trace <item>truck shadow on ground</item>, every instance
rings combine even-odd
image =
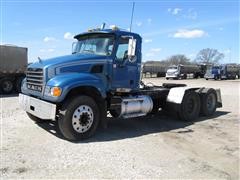
[[[94,142],[111,141],[137,137],[146,135],[154,133],[159,133],[173,130],[181,129],[177,134],[178,133],[188,133],[194,131],[188,128],[183,131],[181,128],[185,128],[197,122],[206,121],[210,121],[221,116],[222,116],[227,114],[231,112],[221,111],[217,111],[213,116],[209,117],[201,117],[197,120],[193,122],[184,122],[179,120],[175,117],[168,116],[162,112],[156,115],[127,119],[114,118],[108,117],[108,129],[99,128],[94,136],[86,140],[79,142],[73,142],[76,143],[87,143]],[[58,129],[57,122],[50,121],[46,121],[42,123],[37,123],[37,125],[58,138],[65,139],[61,134]]]
[[[14,97],[18,97],[20,95],[18,93],[6,94],[1,94],[1,91],[0,93],[0,98],[5,98]]]

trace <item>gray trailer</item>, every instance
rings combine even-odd
[[[27,57],[27,48],[19,47],[16,46],[0,45],[0,93],[8,94],[14,91],[20,92],[21,88],[21,83],[23,79],[25,76],[25,72],[27,65],[28,60]]]
[[[237,64],[225,64],[223,65],[222,65],[220,70],[220,74],[219,78],[222,79],[236,79],[237,76],[239,79],[239,71],[240,73],[239,65]]]
[[[146,74],[150,74],[151,78],[153,74],[156,74],[157,77],[164,77],[166,72],[166,70],[168,66],[159,62],[146,62],[145,64],[144,62],[143,68],[143,72],[141,73],[145,74],[146,77]]]

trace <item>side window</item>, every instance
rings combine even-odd
[[[117,61],[121,62],[122,61],[123,61],[128,58],[128,47],[129,37],[122,37],[119,39],[119,43],[118,48],[116,54]]]

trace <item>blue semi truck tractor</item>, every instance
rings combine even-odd
[[[222,107],[220,89],[206,88],[201,87],[195,88],[188,87],[183,84],[164,84],[161,86],[148,86],[141,82],[140,78],[142,54],[141,50],[142,40],[138,34],[122,30],[114,26],[112,29],[95,29],[75,36],[76,42],[73,43],[73,50],[71,55],[53,58],[48,60],[41,60],[28,66],[26,76],[22,85],[22,94],[19,95],[19,101],[21,106],[32,120],[39,122],[50,119],[57,122],[60,131],[66,139],[73,141],[78,141],[88,138],[94,134],[98,126],[107,127],[107,111],[114,117],[120,117],[124,119],[148,115],[156,113],[162,109],[165,109],[173,113],[177,114],[180,119],[186,121],[191,121],[199,117],[199,115],[208,116],[212,115],[216,111],[216,107]]]
[[[236,79],[237,76],[239,80],[240,74],[240,66],[237,64],[225,64],[221,65],[209,65],[206,72],[205,76],[204,76],[206,80],[210,79],[214,79],[216,80],[221,79],[219,80],[230,79]]]

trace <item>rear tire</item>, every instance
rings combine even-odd
[[[200,109],[200,98],[198,94],[194,91],[187,91],[184,96],[181,104],[178,113],[179,118],[184,121],[191,121],[197,119],[199,115]]]
[[[204,116],[210,116],[214,114],[216,110],[217,104],[217,94],[215,90],[211,88],[212,89],[205,89],[207,90],[206,93],[203,93],[200,95],[201,99],[201,114]]]
[[[42,123],[44,120],[37,117],[27,112],[28,117],[32,120],[37,123]]]
[[[13,82],[11,79],[4,79],[0,81],[0,91],[4,93],[5,94],[9,94],[13,91],[14,87]]]
[[[58,124],[60,131],[66,139],[73,141],[77,141],[86,139],[92,136],[95,132],[98,126],[100,119],[100,113],[99,108],[94,99],[88,96],[82,95],[69,100],[64,103],[60,111],[59,116]]]

